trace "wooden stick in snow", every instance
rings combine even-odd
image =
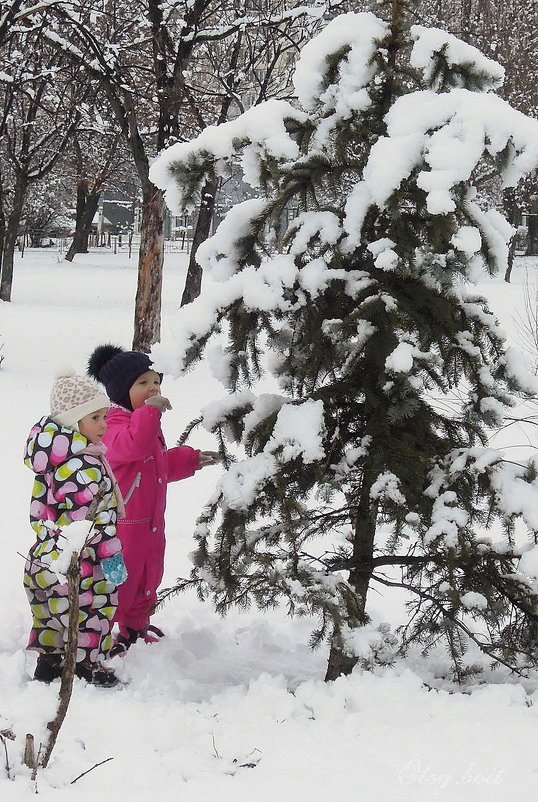
[[[79,556],[77,552],[73,552],[67,573],[68,587],[68,606],[69,612],[67,640],[59,696],[59,703],[56,717],[46,725],[50,733],[40,764],[43,768],[47,766],[60,730],[66,715],[71,696],[76,660],[78,641],[79,617],[79,596],[80,574]]]
[[[23,757],[23,763],[30,769],[34,770],[36,766],[36,762],[34,741],[34,737],[31,733],[27,733],[25,741],[25,747]]]

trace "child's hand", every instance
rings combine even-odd
[[[162,412],[173,409],[170,402],[167,398],[161,395],[155,395],[146,399],[145,404],[153,406],[158,409]]]
[[[210,451],[199,451],[199,466],[202,468],[208,466],[214,465],[221,461],[221,456],[218,452]]]

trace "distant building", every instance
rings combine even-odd
[[[133,230],[135,219],[135,202],[132,200],[126,200],[114,198],[101,198],[95,220],[97,235],[111,234],[115,235],[122,234],[126,234]]]

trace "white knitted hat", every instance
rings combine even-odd
[[[86,416],[101,409],[110,407],[110,402],[108,398],[102,391],[99,386],[87,377],[76,375],[72,369],[68,368],[59,372],[51,390],[50,401],[50,414],[54,421],[62,426],[78,430],[78,422]]]

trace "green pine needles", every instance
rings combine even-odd
[[[407,621],[399,633],[398,649],[418,642],[426,651],[444,642],[459,680],[476,668],[465,655],[472,641],[488,661],[521,673],[536,663],[538,582],[519,570],[519,557],[535,547],[538,521],[538,489],[535,460],[515,465],[487,444],[491,428],[501,424],[515,397],[537,392],[538,385],[507,346],[485,301],[468,287],[483,272],[504,269],[511,230],[497,210],[485,210],[473,180],[485,162],[510,186],[536,164],[537,126],[490,91],[502,82],[502,69],[471,46],[440,30],[407,25],[403,2],[386,3],[388,22],[368,13],[337,16],[303,51],[295,75],[298,105],[273,100],[164,153],[153,167],[152,180],[170,190],[180,207],[193,204],[206,176],[241,173],[259,195],[233,208],[214,235],[200,250],[200,263],[217,284],[180,316],[178,356],[182,368],[202,357],[209,342],[218,341],[212,357],[229,395],[205,408],[199,422],[218,437],[227,469],[197,526],[193,574],[163,595],[194,586],[202,598],[211,597],[222,614],[232,605],[268,607],[284,603],[291,614],[317,619],[311,643],[330,642],[329,679],[349,671],[358,660],[370,660],[355,633],[369,622],[368,592],[371,587],[405,589],[409,600]],[[394,637],[368,625],[375,654],[387,654],[380,642]]]

